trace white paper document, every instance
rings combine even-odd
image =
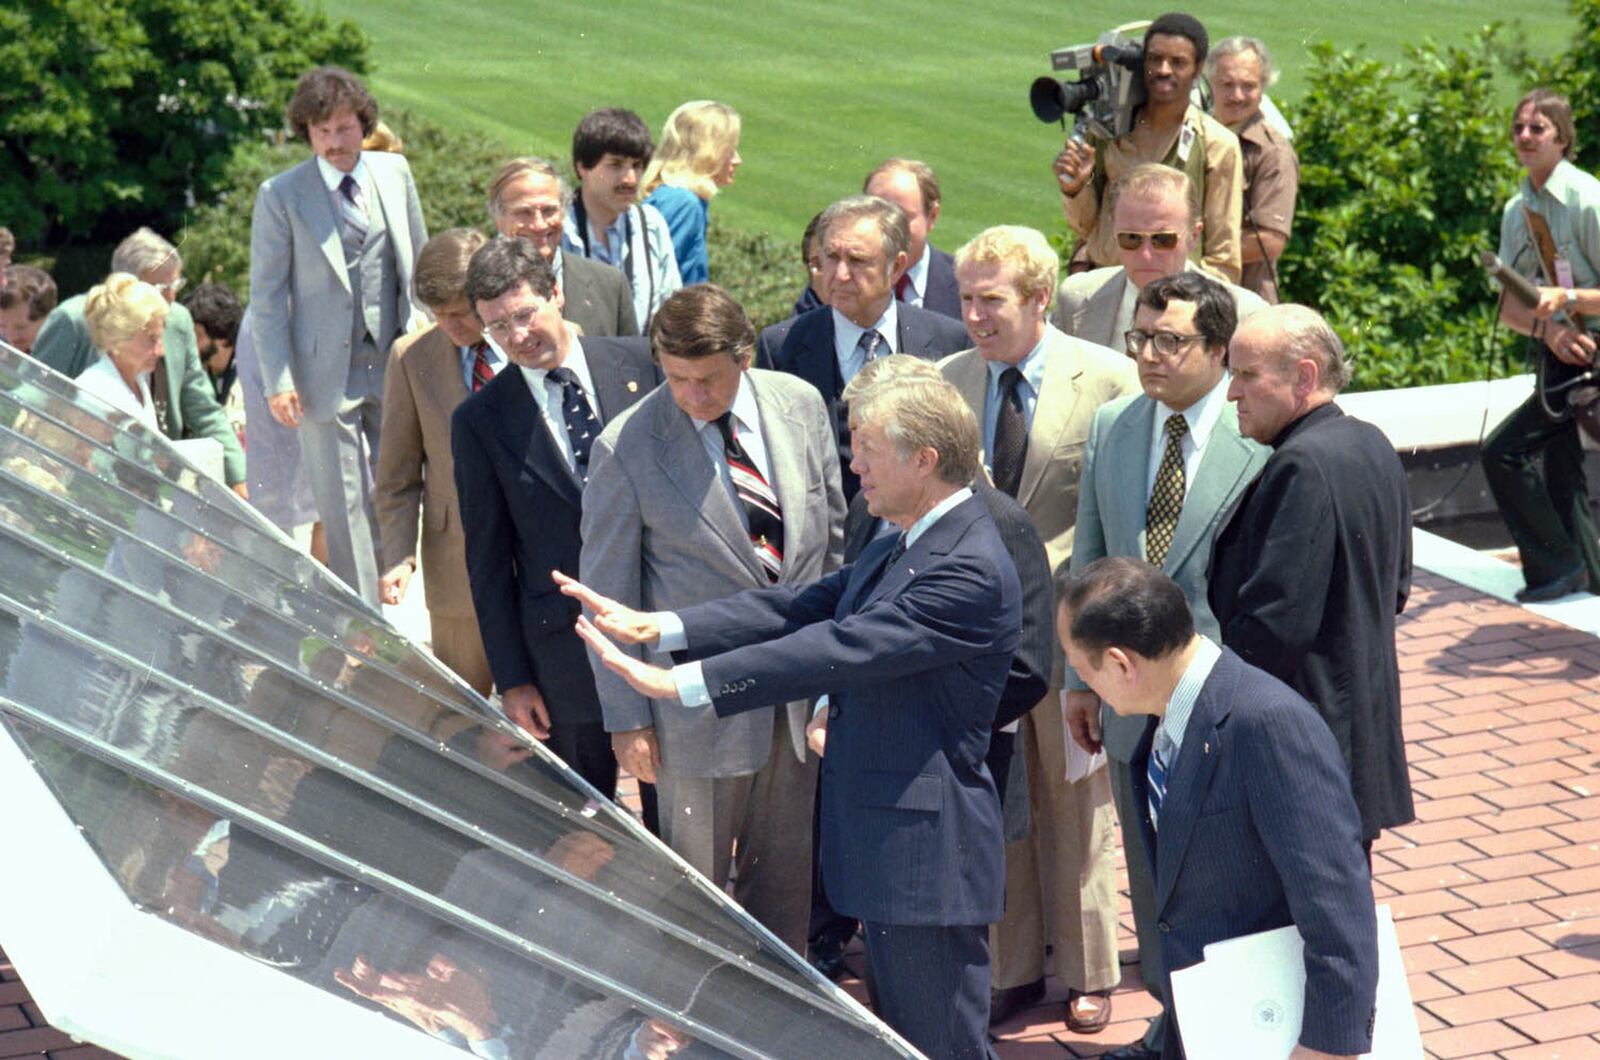
[[[1305,978],[1302,938],[1292,926],[1207,945],[1201,962],[1171,974],[1171,985],[1185,1051],[1190,1060],[1284,1060],[1298,1041],[1303,1015]],[[1377,933],[1379,972],[1372,1052],[1363,1055],[1381,1060],[1421,1060],[1424,1054],[1399,946],[1389,906],[1377,908]]]
[[[1065,780],[1071,784],[1082,780],[1106,764],[1107,759],[1104,749],[1092,755],[1082,749],[1070,735],[1070,727],[1065,725],[1065,715],[1067,690],[1063,689],[1061,693],[1061,706],[1066,737],[1065,742]]]

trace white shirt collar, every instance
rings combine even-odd
[[[836,351],[844,361],[851,355],[866,329],[856,324],[837,309],[831,309],[835,331]],[[883,313],[873,327],[880,334],[890,353],[898,352],[897,300],[891,296]]]
[[[1039,341],[1025,357],[1014,366],[1019,370],[1023,378],[1037,395],[1041,392],[1045,366],[1044,345],[1053,326],[1047,323]],[[996,361],[986,362],[991,388],[998,388],[1000,376],[1012,365]]]
[[[927,287],[927,278],[931,260],[932,247],[931,243],[925,243],[923,254],[908,267],[906,274],[909,278],[911,287],[915,293],[919,302],[925,298]]]
[[[565,359],[559,367],[571,369],[589,398],[596,415],[600,415],[593,382],[579,336],[570,323],[566,325],[570,342],[568,353]],[[548,370],[518,366],[536,395],[542,395],[549,374]]]
[[[906,548],[911,547],[919,537],[948,512],[973,495],[970,487],[962,487],[937,504],[915,522],[906,533]]]
[[[329,163],[318,154],[316,160],[318,169],[323,181],[330,192],[338,192],[343,179],[346,174]],[[350,174],[365,191],[369,187],[366,176],[366,169],[363,155],[358,160]]]
[[[754,392],[745,373],[741,372],[738,390],[730,409],[734,419],[742,430],[747,433],[760,431],[759,410]],[[690,417],[698,433],[716,421],[703,420]]]
[[[1157,414],[1155,424],[1156,436],[1160,438],[1164,430],[1166,420],[1173,415],[1183,415],[1187,421],[1189,434],[1198,450],[1204,450],[1210,434],[1216,425],[1227,402],[1226,395],[1229,384],[1229,374],[1225,371],[1217,384],[1183,413],[1178,413],[1163,402],[1157,402]]]

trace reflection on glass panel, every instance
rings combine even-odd
[[[130,901],[183,928],[482,1057],[913,1056],[900,1042],[569,771],[345,592],[324,592],[326,577],[229,509],[237,500],[201,484],[155,440],[110,429],[70,387],[0,348],[0,714]]]

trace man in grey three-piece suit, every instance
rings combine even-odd
[[[407,330],[413,311],[411,293],[414,258],[428,237],[407,161],[401,155],[361,151],[361,141],[377,123],[377,105],[358,78],[337,67],[321,67],[302,76],[285,114],[296,135],[309,141],[314,157],[262,183],[254,207],[251,247],[251,314],[253,337],[271,413],[283,426],[300,428],[304,462],[327,539],[330,569],[370,604],[379,602],[376,524],[362,464],[372,460],[378,447],[384,372],[390,345]]]
[[[812,386],[787,374],[748,368],[757,335],[737,302],[715,285],[695,285],[671,295],[652,318],[651,342],[667,383],[608,424],[593,448],[582,517],[581,581],[631,608],[670,611],[776,583],[806,585],[841,565],[844,509],[835,439],[822,398]],[[728,881],[734,840],[738,846],[737,899],[785,943],[804,952],[810,900],[811,828],[818,760],[804,741],[809,703],[775,704],[724,718],[646,699],[591,655],[605,722],[620,764],[635,776],[658,783],[662,839],[719,887]]]
[[[1137,350],[1129,343],[1144,393],[1104,405],[1095,417],[1085,453],[1071,570],[1078,571],[1106,555],[1145,559],[1171,577],[1182,589],[1201,635],[1219,639],[1218,623],[1207,602],[1207,572],[1213,538],[1224,514],[1255,477],[1270,451],[1240,435],[1236,408],[1227,400],[1228,376],[1223,361],[1236,321],[1234,300],[1224,285],[1191,270],[1143,285],[1133,319]],[[1066,719],[1071,736],[1091,753],[1104,744],[1122,828],[1143,982],[1159,1000],[1160,954],[1152,870],[1139,831],[1140,816],[1129,767],[1147,725],[1143,714],[1120,714],[1103,704],[1078,674],[1067,671]],[[1159,1051],[1165,1014],[1153,1019],[1142,1047]]]

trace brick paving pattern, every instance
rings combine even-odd
[[[1437,577],[1420,575],[1399,631],[1405,726],[1419,820],[1380,838],[1374,851],[1375,898],[1393,909],[1425,1048],[1433,1058],[1497,1057],[1509,1060],[1600,1058],[1600,641]],[[1095,1037],[1074,1036],[1062,1023],[1065,988],[1051,978],[1044,1002],[996,1029],[1001,1060],[1050,1060],[1095,1056],[1137,1038],[1154,1007],[1140,982],[1124,880],[1119,915],[1125,975],[1115,997],[1114,1022]],[[111,1053],[74,1043],[47,1026],[11,967],[0,953],[0,1058],[49,1056],[53,1060],[113,1060]],[[861,998],[861,982],[853,977],[844,985]],[[859,972],[859,951],[849,961]]]

